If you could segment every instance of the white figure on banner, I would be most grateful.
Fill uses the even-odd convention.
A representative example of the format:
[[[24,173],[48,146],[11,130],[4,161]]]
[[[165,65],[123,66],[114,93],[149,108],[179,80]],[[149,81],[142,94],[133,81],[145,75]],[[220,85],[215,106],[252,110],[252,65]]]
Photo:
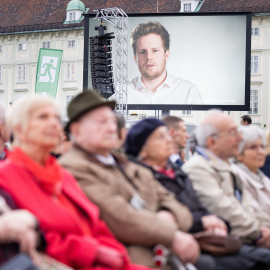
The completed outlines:
[[[41,69],[39,75],[38,73],[39,78],[38,82],[48,82],[53,83],[55,80],[56,70],[58,61],[58,57],[55,57],[43,56],[42,59]]]

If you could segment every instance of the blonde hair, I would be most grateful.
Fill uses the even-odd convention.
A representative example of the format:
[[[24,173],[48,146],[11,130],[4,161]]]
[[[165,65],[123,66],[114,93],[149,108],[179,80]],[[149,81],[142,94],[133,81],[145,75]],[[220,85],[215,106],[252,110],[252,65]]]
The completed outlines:
[[[47,97],[43,97],[39,95],[34,95],[36,96],[31,96],[22,98],[18,100],[14,103],[10,112],[8,115],[7,120],[7,124],[14,137],[14,144],[19,145],[19,142],[17,137],[16,139],[16,134],[14,134],[14,128],[19,125],[24,129],[27,129],[29,121],[29,119],[31,115],[35,110],[39,108],[47,105],[52,106],[56,109],[60,116],[60,113],[59,108],[56,102],[51,98]]]
[[[267,143],[266,152],[267,155],[270,155],[270,130],[269,128],[266,132],[266,139]]]

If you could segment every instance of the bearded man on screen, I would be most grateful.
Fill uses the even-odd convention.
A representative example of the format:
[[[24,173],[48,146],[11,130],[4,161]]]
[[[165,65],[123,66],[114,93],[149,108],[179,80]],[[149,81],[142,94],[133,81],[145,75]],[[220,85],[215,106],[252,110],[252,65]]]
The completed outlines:
[[[137,65],[141,75],[133,79],[129,82],[127,87],[128,91],[128,104],[202,104],[202,99],[199,91],[196,85],[186,80],[168,74],[166,68],[166,64],[170,56],[169,45],[170,47],[170,36],[166,29],[158,22],[149,22],[140,24],[131,32],[131,43],[134,55],[134,59]]]

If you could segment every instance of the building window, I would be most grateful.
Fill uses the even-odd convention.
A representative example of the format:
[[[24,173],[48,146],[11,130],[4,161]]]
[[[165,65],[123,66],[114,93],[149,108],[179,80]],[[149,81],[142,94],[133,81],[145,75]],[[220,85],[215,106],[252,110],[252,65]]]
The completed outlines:
[[[250,112],[249,110],[248,114],[259,114],[259,91],[257,90],[251,90],[250,93]]]
[[[42,42],[42,48],[45,48],[50,49],[51,48],[50,43],[51,42]]]
[[[0,83],[2,83],[2,65],[0,65]]]
[[[259,28],[257,27],[255,28],[251,28],[251,35],[254,36],[258,36],[259,34]]]
[[[66,76],[67,80],[75,80],[75,62],[71,61],[73,62],[67,62],[66,69]]]
[[[74,40],[67,40],[67,48],[74,48],[76,45],[76,41]]]
[[[0,46],[0,52],[2,52],[3,51],[2,46],[1,44]]]
[[[68,106],[72,100],[75,96],[76,95],[70,94],[66,94],[65,97],[65,113],[66,111],[65,116],[65,118],[67,121],[68,119],[69,121],[67,112]]]
[[[184,6],[184,12],[191,12],[191,3],[185,3]]]
[[[182,110],[182,115],[191,115],[191,110]]]
[[[25,51],[26,49],[26,43],[23,43],[18,45],[18,50],[21,51]]]
[[[18,82],[25,82],[26,80],[26,64],[20,64],[17,66]]]
[[[69,21],[75,21],[75,12],[71,12],[70,14],[69,12]]]
[[[259,56],[251,56],[251,74],[258,74],[259,72]]]

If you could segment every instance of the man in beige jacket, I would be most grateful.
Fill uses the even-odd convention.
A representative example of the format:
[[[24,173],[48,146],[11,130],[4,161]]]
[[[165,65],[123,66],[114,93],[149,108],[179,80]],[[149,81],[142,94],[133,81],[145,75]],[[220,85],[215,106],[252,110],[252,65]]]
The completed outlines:
[[[230,117],[225,115],[218,111],[212,111],[197,129],[196,134],[198,144],[197,151],[194,155],[182,168],[189,176],[192,181],[195,190],[202,204],[211,212],[221,217],[225,220],[229,222],[232,230],[230,234],[235,234],[240,236],[244,242],[267,248],[270,248],[270,220],[266,220],[254,212],[247,200],[241,186],[241,182],[234,173],[231,168],[228,159],[236,156],[238,152],[238,147],[242,138],[238,131],[236,123]]]
[[[74,98],[68,108],[68,112],[70,120],[66,129],[70,130],[74,144],[70,151],[60,159],[60,163],[73,174],[89,199],[100,208],[100,216],[107,224],[118,239],[127,245],[129,253],[133,262],[146,265],[153,266],[152,260],[153,254],[152,249],[156,244],[161,244],[171,249],[176,256],[185,263],[190,262],[195,264],[199,257],[199,247],[195,239],[187,233],[192,225],[192,216],[187,207],[179,203],[170,192],[161,186],[153,177],[151,171],[122,157],[111,154],[117,143],[117,131],[116,120],[113,112],[114,102],[104,102],[94,91],[86,91]],[[198,269],[207,269],[206,266]]]

